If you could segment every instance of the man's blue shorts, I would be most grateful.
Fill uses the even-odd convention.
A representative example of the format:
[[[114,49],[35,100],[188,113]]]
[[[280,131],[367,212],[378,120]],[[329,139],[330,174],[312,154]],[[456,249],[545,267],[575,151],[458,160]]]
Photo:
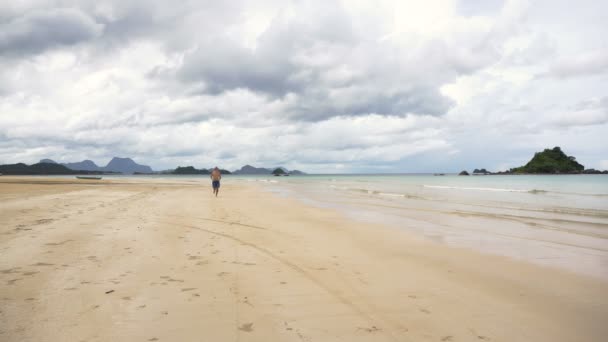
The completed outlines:
[[[213,182],[212,180],[212,185],[214,189],[217,188],[221,187],[220,186],[220,181],[218,180],[214,180]]]

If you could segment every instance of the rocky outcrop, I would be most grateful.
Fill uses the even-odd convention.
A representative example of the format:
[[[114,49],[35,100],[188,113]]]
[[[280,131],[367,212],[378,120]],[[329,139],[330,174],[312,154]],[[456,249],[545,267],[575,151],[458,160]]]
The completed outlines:
[[[103,168],[104,171],[117,172],[126,174],[141,173],[153,173],[153,171],[150,167],[146,165],[142,165],[135,163],[132,159],[128,158],[123,158],[115,157]]]
[[[81,162],[69,163],[62,163],[62,164],[70,169],[75,170],[97,171],[103,171],[103,168],[100,167],[90,160],[85,160]]]
[[[271,174],[272,170],[264,168],[258,168],[250,165],[246,165],[241,168],[242,169],[236,170],[232,173],[238,175],[240,174],[245,175],[256,175]]]

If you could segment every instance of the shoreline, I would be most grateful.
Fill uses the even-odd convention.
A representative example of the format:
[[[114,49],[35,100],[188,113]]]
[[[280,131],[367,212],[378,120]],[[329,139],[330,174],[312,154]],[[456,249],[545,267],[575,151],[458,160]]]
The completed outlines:
[[[256,184],[223,184],[218,199],[212,197],[209,184],[176,180],[67,181],[3,176],[0,180],[0,253],[0,280],[6,284],[1,291],[0,339],[11,341],[59,340],[184,340],[323,340],[399,341],[404,340],[532,340],[539,341],[600,340],[608,334],[603,318],[608,316],[608,282],[511,259],[438,244],[418,238],[408,232],[381,225],[355,221],[334,210],[311,207],[289,198],[285,199],[261,190]]]

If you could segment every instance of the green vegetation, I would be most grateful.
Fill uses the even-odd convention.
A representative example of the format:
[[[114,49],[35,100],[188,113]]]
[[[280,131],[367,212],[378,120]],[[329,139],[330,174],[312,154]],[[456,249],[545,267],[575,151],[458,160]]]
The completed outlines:
[[[209,170],[203,169],[197,169],[192,166],[188,166],[184,167],[179,166],[171,173],[174,174],[182,175],[203,174],[210,174]]]
[[[546,149],[542,152],[537,152],[531,160],[524,166],[511,169],[509,173],[545,174],[572,173],[580,173],[584,171],[584,166],[576,162],[576,158],[572,156],[567,156],[559,147],[555,147],[552,149]]]
[[[188,166],[184,167],[179,166],[169,174],[186,175],[196,175],[198,174],[207,175],[211,173],[211,170],[205,169],[197,169],[192,166]],[[229,170],[220,169],[220,173],[223,174],[231,174]]]
[[[273,172],[272,170],[272,174],[276,176],[280,175],[284,175],[286,174],[285,170],[284,170],[281,168],[276,168]]]
[[[7,175],[60,175],[83,174],[101,174],[104,172],[94,171],[80,171],[72,170],[62,165],[54,163],[39,163],[31,165],[27,165],[23,163],[16,164],[12,164],[0,165],[0,173]]]

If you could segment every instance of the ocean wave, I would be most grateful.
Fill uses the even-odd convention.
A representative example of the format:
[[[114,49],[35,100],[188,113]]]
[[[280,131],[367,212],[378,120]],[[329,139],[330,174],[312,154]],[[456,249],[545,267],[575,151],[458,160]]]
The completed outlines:
[[[279,183],[279,181],[273,180],[261,179],[257,179],[253,181],[259,182],[272,183]]]
[[[474,187],[463,187],[451,186],[429,185],[423,185],[423,187],[428,188],[439,189],[462,190],[473,190],[482,191],[505,192],[510,192],[533,193],[541,193],[548,192],[544,190],[532,189],[530,190],[526,189],[514,189],[496,188]]]
[[[343,187],[333,185],[329,185],[330,188],[345,191],[360,193],[372,195],[382,196],[389,197],[396,197],[414,199],[425,199],[425,198],[415,195],[405,193],[401,193],[383,192],[375,190],[361,188]]]
[[[552,191],[540,189],[518,189],[496,188],[472,187],[443,186],[435,185],[422,185],[426,188],[441,189],[464,190],[491,191],[494,192],[514,192],[536,194],[555,194],[568,195],[581,196],[604,197],[608,197],[608,194],[600,194],[582,193],[570,192]]]

